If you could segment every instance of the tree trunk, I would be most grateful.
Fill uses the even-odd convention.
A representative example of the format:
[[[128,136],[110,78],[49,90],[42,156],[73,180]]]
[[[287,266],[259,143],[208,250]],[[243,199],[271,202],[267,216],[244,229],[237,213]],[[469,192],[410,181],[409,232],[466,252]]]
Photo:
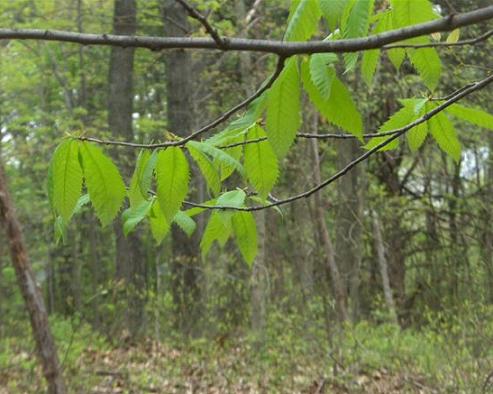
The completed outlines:
[[[142,241],[136,231],[125,237],[123,233],[121,218],[115,221],[114,227],[116,238],[116,277],[120,280],[124,280],[127,284],[127,301],[128,307],[126,315],[126,320],[131,336],[140,335],[144,329],[145,316],[144,312],[145,298],[145,261]],[[132,124],[133,104],[133,70],[134,48],[122,48],[112,47],[111,52],[109,74],[109,104],[108,119],[109,127],[113,135],[117,138],[122,138],[127,141],[132,141],[134,137]],[[114,12],[114,34],[121,35],[134,35],[136,31],[136,5],[135,0],[116,0]],[[129,177],[131,173],[135,157],[133,150],[115,150],[113,154],[120,164],[124,176]]]
[[[493,229],[491,224],[493,217],[491,210],[491,206],[493,205],[493,135],[488,131],[488,160],[486,164],[485,175],[485,188],[484,199],[481,206],[482,228],[481,240],[482,239],[481,255],[485,269],[485,274],[486,300],[489,304],[493,304]]]
[[[267,298],[268,272],[265,263],[265,238],[266,234],[265,227],[265,212],[261,211],[256,216],[258,236],[258,253],[255,259],[252,270],[251,283],[252,288],[251,299],[252,314],[251,317],[252,329],[256,336],[257,344],[260,345],[263,343],[263,338],[266,322],[266,304]]]
[[[31,325],[37,349],[38,355],[41,361],[43,373],[48,385],[48,394],[62,394],[66,392],[55,345],[54,340],[49,327],[47,312],[41,292],[37,285],[24,242],[21,227],[16,216],[15,210],[8,189],[3,167],[0,162],[0,213],[2,221],[5,226],[10,249],[11,259],[15,269],[19,286],[30,316]]]
[[[380,272],[386,305],[389,311],[390,317],[393,322],[397,324],[397,315],[392,290],[390,285],[390,281],[388,273],[388,266],[387,259],[385,253],[385,247],[382,236],[382,232],[380,223],[376,212],[372,212],[372,222],[375,247],[377,254],[378,263]]]
[[[335,301],[338,319],[341,322],[347,321],[349,318],[347,307],[347,294],[336,260],[334,248],[325,218],[326,211],[324,208],[320,191],[314,194],[315,210],[315,217],[320,239],[324,253],[326,264],[330,274]],[[313,159],[314,182],[317,184],[321,183],[320,163],[318,149],[318,143],[317,139],[312,139]],[[318,125],[315,125],[314,130],[316,130]]]
[[[362,237],[363,206],[362,201],[363,186],[362,185],[362,166],[357,166],[338,181],[338,195],[336,219],[336,256],[346,288],[348,289],[348,298],[351,318],[354,321],[358,319],[360,306],[359,297],[360,275],[363,242]],[[342,168],[354,158],[358,155],[361,148],[359,142],[349,140],[338,143],[337,158],[338,169]]]
[[[172,282],[172,290],[174,302],[177,313],[177,325],[184,332],[188,334],[194,333],[197,327],[200,298],[200,291],[197,266],[200,261],[200,243],[198,231],[190,238],[182,231],[173,227],[172,232],[172,243],[173,257],[171,262]],[[168,52],[165,58],[166,72],[167,106],[167,124],[170,131],[180,136],[185,136],[193,131],[194,122],[191,101],[193,91],[192,72],[192,64],[190,53],[184,50],[176,50]],[[187,12],[174,0],[163,0],[163,9],[164,31],[166,36],[184,36],[183,28],[188,29]],[[196,177],[192,177],[190,197],[193,200],[199,200],[200,185],[195,181]]]

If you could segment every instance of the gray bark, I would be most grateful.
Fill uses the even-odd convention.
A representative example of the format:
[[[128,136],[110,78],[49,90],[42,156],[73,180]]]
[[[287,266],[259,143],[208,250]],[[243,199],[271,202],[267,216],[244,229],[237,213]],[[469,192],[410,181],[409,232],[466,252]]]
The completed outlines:
[[[397,315],[391,286],[388,271],[388,266],[384,242],[382,236],[382,232],[380,223],[376,212],[372,212],[372,221],[373,233],[379,268],[384,294],[385,301],[392,321],[397,324]]]
[[[337,231],[336,236],[336,255],[337,259],[345,285],[348,290],[348,297],[350,314],[353,321],[357,320],[359,314],[360,304],[359,296],[360,276],[362,253],[362,237],[363,203],[362,166],[355,168],[339,180],[337,187],[338,193],[336,224]],[[360,143],[356,141],[343,141],[338,145],[337,154],[338,169],[342,168],[361,152]]]
[[[330,275],[335,302],[338,320],[342,322],[348,321],[349,317],[347,306],[347,293],[336,260],[335,251],[325,218],[325,212],[320,191],[314,194],[315,212],[315,217],[320,239],[324,254],[326,265]],[[312,139],[314,181],[318,184],[321,182],[320,163],[318,148],[318,139]],[[318,128],[314,127],[315,131]]]
[[[43,374],[47,382],[48,388],[48,394],[64,394],[66,391],[55,344],[49,325],[47,312],[42,294],[36,282],[35,276],[29,259],[24,241],[21,227],[18,221],[14,206],[7,186],[7,182],[2,164],[0,162],[0,219],[5,228],[9,244],[11,259],[15,270],[18,283],[28,311],[38,355],[41,362]]]

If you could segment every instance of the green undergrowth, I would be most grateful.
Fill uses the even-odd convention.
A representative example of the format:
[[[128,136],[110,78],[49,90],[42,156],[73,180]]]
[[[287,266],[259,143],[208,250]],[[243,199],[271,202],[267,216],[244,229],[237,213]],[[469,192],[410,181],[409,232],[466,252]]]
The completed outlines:
[[[424,313],[422,325],[418,328],[402,329],[393,324],[365,321],[341,328],[316,321],[304,320],[294,313],[271,312],[262,336],[234,331],[216,337],[188,339],[163,335],[160,341],[149,338],[136,344],[121,342],[117,348],[113,337],[111,341],[77,318],[69,319],[53,316],[51,321],[66,379],[72,392],[94,392],[121,389],[113,392],[183,392],[193,388],[199,392],[208,392],[214,389],[220,392],[308,392],[322,382],[326,392],[377,392],[373,385],[400,384],[401,392],[415,392],[420,387],[423,392],[475,393],[490,389],[487,377],[493,369],[493,309],[486,307],[465,306],[454,314],[438,313]],[[0,343],[0,393],[38,393],[43,387],[40,370],[36,361],[28,323],[17,324],[15,331],[5,330]]]

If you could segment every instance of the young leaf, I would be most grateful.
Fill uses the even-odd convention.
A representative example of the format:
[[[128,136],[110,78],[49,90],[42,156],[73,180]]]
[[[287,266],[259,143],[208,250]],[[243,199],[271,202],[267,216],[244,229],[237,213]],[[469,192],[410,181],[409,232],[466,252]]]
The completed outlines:
[[[366,36],[368,32],[370,15],[373,10],[374,0],[359,0],[354,2],[350,12],[348,18],[343,27],[345,38],[353,38]],[[346,72],[352,70],[355,66],[359,55],[356,51],[355,53],[346,53],[344,57],[346,65]]]
[[[269,92],[266,121],[266,132],[273,149],[279,158],[283,158],[287,153],[295,138],[297,132],[301,124],[300,107],[300,92],[298,66],[296,57],[292,57],[287,63],[281,74],[271,88]]]
[[[419,113],[421,106],[421,100],[416,100],[412,99],[410,100],[402,100],[403,107],[395,113],[383,124],[381,126],[378,131],[382,133],[401,128],[407,125],[419,117]],[[371,149],[378,145],[382,142],[392,137],[390,136],[384,136],[380,137],[373,137],[365,146],[366,149]],[[399,143],[399,139],[395,139],[391,142],[379,150],[383,151],[398,148]],[[412,132],[413,129],[407,132]]]
[[[221,187],[221,183],[219,173],[217,169],[214,166],[211,160],[201,151],[193,147],[193,145],[187,144],[187,148],[191,156],[197,164],[207,183],[208,187],[214,196],[219,194]]]
[[[427,122],[424,122],[413,128],[407,132],[407,139],[410,149],[414,152],[418,150],[424,142],[428,133],[428,129]]]
[[[149,220],[152,234],[157,244],[160,244],[168,233],[170,229],[170,223],[166,220],[165,216],[160,207],[158,200],[153,200],[152,207],[149,216]]]
[[[74,211],[74,209],[81,194],[83,178],[83,173],[80,165],[78,156],[79,152],[79,142],[72,140],[67,140],[61,143],[54,153],[50,166],[50,173],[48,185],[49,193],[54,211],[60,215],[65,223],[68,223]]]
[[[324,17],[326,18],[330,29],[333,31],[340,25],[342,15],[349,1],[350,0],[320,0],[320,8]]]
[[[469,108],[459,104],[453,104],[447,108],[446,111],[448,113],[459,119],[469,122],[478,126],[486,129],[493,130],[493,115],[490,114],[480,109],[474,108]]]
[[[441,74],[441,61],[435,48],[421,48],[419,49],[411,49],[407,52],[410,59],[426,86],[432,91],[436,88]]]
[[[266,198],[270,191],[271,191],[277,180],[279,171],[278,168],[277,158],[270,144],[266,141],[248,144],[245,147],[245,154],[244,165],[247,178],[254,187],[261,197]],[[265,131],[258,125],[251,128],[248,134],[248,139],[256,139],[265,136]]]
[[[291,5],[290,14],[288,25],[284,38],[287,41],[306,41],[317,31],[321,13],[318,1],[310,0],[294,0]]]
[[[378,62],[380,55],[380,50],[370,50],[364,52],[361,65],[361,71],[363,79],[368,86],[371,87],[375,73],[377,68]]]
[[[64,244],[66,240],[66,226],[62,217],[58,215],[55,219],[54,224],[54,229],[55,243],[58,244],[61,240]]]
[[[335,76],[332,86],[331,94],[328,100],[324,100],[310,79],[309,71],[307,63],[303,61],[302,66],[302,73],[303,85],[309,96],[311,101],[324,117],[330,122],[353,134],[358,137],[361,137],[363,128],[362,119],[360,114],[352,98],[350,93],[343,83]]]
[[[460,29],[454,29],[448,36],[446,40],[446,42],[452,44],[452,43],[456,43],[459,40],[460,36]]]
[[[156,165],[158,156],[158,150],[154,150],[147,161],[144,169],[139,180],[139,184],[140,190],[143,196],[146,197],[151,187],[152,180]]]
[[[431,134],[434,138],[442,150],[452,157],[454,161],[458,162],[461,157],[461,145],[457,137],[455,129],[445,113],[441,112],[429,119],[427,123]],[[431,105],[427,110],[431,110]]]
[[[232,227],[235,235],[235,239],[242,255],[246,262],[251,266],[257,254],[257,234],[255,221],[251,212],[236,212],[232,217]]]
[[[231,226],[228,226],[223,219],[218,211],[213,211],[210,217],[207,225],[204,231],[200,245],[202,254],[205,256],[207,255],[213,242],[217,240],[220,244],[224,246],[231,233]]]
[[[148,216],[152,208],[153,200],[141,200],[140,202],[132,206],[124,211],[122,215],[123,223],[123,230],[126,237],[130,232],[134,230],[137,225]]]
[[[85,142],[80,145],[85,182],[92,204],[95,208],[96,214],[104,227],[111,222],[119,211],[124,199],[126,195],[125,185],[117,168],[113,163],[110,158],[105,155],[100,148]]]
[[[140,185],[140,181],[142,178],[148,161],[151,155],[148,150],[142,150],[139,154],[137,160],[135,169],[131,179],[130,186],[128,191],[128,195],[129,201],[131,206],[137,205],[146,199],[146,195],[144,195],[141,189]]]
[[[434,13],[432,5],[429,0],[391,0],[394,28],[398,28],[417,24],[436,19],[436,14]]]
[[[377,68],[378,62],[380,55],[380,50],[369,50],[364,52],[361,67],[361,71],[363,79],[370,88]],[[390,12],[386,12],[384,13],[378,13],[375,17],[378,21],[371,34],[378,34],[388,29],[390,17],[389,19]]]
[[[243,190],[239,189],[235,190],[226,192],[220,196],[218,198],[216,202],[216,206],[227,207],[238,208],[243,207],[245,202],[246,194]]]
[[[173,218],[180,208],[188,193],[189,187],[189,167],[188,162],[182,150],[178,147],[169,147],[159,152],[156,168],[157,186],[157,196],[159,203],[161,209],[167,222],[171,223]]]
[[[187,147],[191,147],[209,156],[216,162],[226,166],[231,167],[235,170],[240,174],[243,175],[244,171],[242,166],[239,161],[235,158],[229,153],[206,142],[189,141],[187,144]],[[240,148],[241,151],[241,145]]]
[[[320,94],[324,99],[328,99],[330,96],[332,83],[335,76],[336,75],[335,70],[333,63],[337,62],[337,55],[330,53],[325,54],[315,54],[310,57],[310,74],[311,80],[314,85],[318,90]]]
[[[175,223],[190,237],[194,232],[196,228],[196,224],[194,220],[186,213],[182,211],[178,211],[174,218],[174,223]]]

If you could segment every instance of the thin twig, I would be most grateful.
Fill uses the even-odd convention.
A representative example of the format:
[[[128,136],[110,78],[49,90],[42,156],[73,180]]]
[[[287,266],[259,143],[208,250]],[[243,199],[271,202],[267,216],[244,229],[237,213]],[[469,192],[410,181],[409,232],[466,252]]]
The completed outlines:
[[[287,204],[300,199],[308,197],[329,185],[350,171],[354,167],[368,158],[414,127],[425,122],[454,103],[474,92],[483,88],[493,82],[493,74],[486,78],[463,90],[421,117],[403,127],[391,131],[393,134],[386,140],[382,142],[358,157],[349,163],[343,168],[332,176],[307,191],[261,206],[242,207],[220,206],[212,206],[203,204],[199,204],[191,202],[185,202],[186,205],[209,209],[224,210],[257,211]]]
[[[223,48],[227,45],[227,41],[225,39],[221,38],[219,34],[216,29],[212,27],[212,25],[208,22],[207,18],[200,13],[193,7],[184,0],[174,0],[178,3],[188,12],[189,16],[197,20],[202,24],[206,31],[212,38],[215,41],[219,48]]]
[[[383,50],[387,50],[399,48],[410,48],[417,49],[421,48],[440,47],[449,47],[462,46],[475,45],[479,43],[488,39],[493,36],[493,29],[479,36],[474,38],[459,41],[455,42],[439,42],[423,44],[398,44],[386,45],[381,48]]]
[[[267,90],[269,89],[283,70],[285,58],[279,57],[276,69],[269,80],[253,94],[231,109],[217,118],[213,121],[182,139],[177,141],[169,141],[152,144],[146,144],[127,142],[123,141],[103,140],[98,138],[81,136],[75,138],[82,141],[87,141],[105,145],[110,145],[123,146],[135,148],[150,149],[164,148],[174,146],[184,146],[187,142],[195,139],[199,136],[211,130],[228,119],[234,114],[248,105],[263,94]]]

